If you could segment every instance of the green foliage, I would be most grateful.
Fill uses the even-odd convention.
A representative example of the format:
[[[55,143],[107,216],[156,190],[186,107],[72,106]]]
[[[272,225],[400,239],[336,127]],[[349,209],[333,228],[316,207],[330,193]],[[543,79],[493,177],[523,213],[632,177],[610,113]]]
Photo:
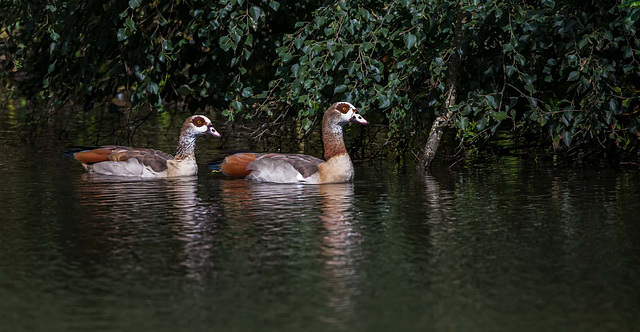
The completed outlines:
[[[363,113],[388,127],[388,140],[399,153],[423,144],[430,120],[442,110],[452,54],[458,53],[462,61],[452,122],[464,147],[476,147],[499,131],[509,130],[516,137],[553,147],[557,151],[597,150],[602,152],[637,150],[640,134],[639,69],[640,46],[635,27],[640,17],[640,1],[586,3],[575,1],[544,0],[535,7],[524,1],[400,1],[383,3],[362,0],[329,2],[318,1],[302,2],[242,0],[197,1],[154,1],[128,0],[90,1],[54,0],[47,3],[4,0],[7,8],[2,15],[2,54],[8,54],[0,63],[2,75],[14,78],[11,82],[22,94],[40,99],[82,97],[88,110],[94,104],[114,95],[121,85],[129,91],[134,107],[149,105],[161,111],[168,102],[181,102],[192,110],[212,105],[230,120],[272,120],[284,115],[298,117],[304,130],[310,130],[320,117],[323,108],[336,100],[347,100],[358,106]],[[461,44],[454,37],[457,15],[463,15]]]
[[[588,146],[593,147],[610,145],[624,149],[637,149],[638,127],[640,120],[638,116],[638,68],[639,45],[634,25],[640,15],[633,2],[621,5],[615,2],[592,4],[565,2],[543,1],[541,8],[517,3],[496,3],[488,10],[488,4],[467,5],[468,20],[465,27],[467,36],[466,55],[465,76],[470,79],[464,87],[468,99],[460,105],[463,110],[457,117],[469,117],[477,126],[460,130],[462,136],[475,138],[490,135],[505,121],[511,123],[511,129],[523,135],[545,136],[555,149]],[[486,109],[478,114],[478,108]]]

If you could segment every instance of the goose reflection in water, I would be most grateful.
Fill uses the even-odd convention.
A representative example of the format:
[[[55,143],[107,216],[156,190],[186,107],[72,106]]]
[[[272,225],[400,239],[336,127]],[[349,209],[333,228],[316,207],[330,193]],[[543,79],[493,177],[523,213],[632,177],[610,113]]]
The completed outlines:
[[[295,282],[302,278],[317,280],[317,288],[322,290],[325,312],[320,319],[331,324],[341,326],[348,321],[353,313],[352,298],[359,293],[362,276],[358,270],[358,265],[363,256],[361,247],[362,239],[357,226],[357,221],[354,217],[354,187],[353,183],[317,185],[293,185],[253,183],[241,180],[222,181],[221,205],[228,220],[228,226],[241,239],[233,250],[255,253],[250,260],[263,276],[272,264],[273,270],[280,275],[292,274],[278,280],[291,280]],[[316,270],[304,268],[310,256],[320,260],[321,265],[313,264]],[[284,292],[292,297],[297,295]]]
[[[322,252],[325,260],[324,275],[324,286],[328,291],[328,306],[333,309],[333,313],[329,316],[322,318],[326,321],[340,325],[346,323],[353,313],[352,298],[358,294],[362,276],[358,272],[358,263],[363,257],[361,248],[362,238],[355,225],[353,206],[354,194],[353,183],[331,184],[318,187],[321,200],[321,219],[326,232],[323,238]]]
[[[168,179],[153,179],[147,180],[83,174],[82,178],[75,182],[75,192],[78,204],[79,215],[92,216],[80,221],[77,226],[81,236],[86,238],[85,244],[89,253],[93,252],[95,261],[119,261],[133,270],[146,267],[157,268],[159,260],[174,260],[173,268],[179,267],[177,273],[184,273],[190,279],[200,280],[212,264],[210,260],[211,252],[210,248],[217,229],[216,216],[209,213],[209,208],[201,205],[197,193],[197,178],[191,177]]]

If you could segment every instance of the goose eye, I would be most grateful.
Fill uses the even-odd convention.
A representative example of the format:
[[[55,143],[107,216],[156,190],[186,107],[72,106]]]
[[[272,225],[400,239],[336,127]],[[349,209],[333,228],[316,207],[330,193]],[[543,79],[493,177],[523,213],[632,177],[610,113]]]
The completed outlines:
[[[347,111],[347,107],[345,106],[343,106],[342,109],[345,113]]]

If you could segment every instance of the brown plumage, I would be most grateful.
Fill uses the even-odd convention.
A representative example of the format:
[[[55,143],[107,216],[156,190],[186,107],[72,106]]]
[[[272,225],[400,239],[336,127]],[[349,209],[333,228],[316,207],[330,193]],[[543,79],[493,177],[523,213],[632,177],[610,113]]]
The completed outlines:
[[[105,146],[105,147],[84,151],[78,152],[74,154],[74,158],[79,161],[85,163],[95,163],[110,160],[109,157],[117,146]]]
[[[326,183],[347,182],[353,179],[353,166],[344,145],[342,130],[342,126],[350,122],[354,122],[362,124],[367,124],[366,120],[358,113],[354,106],[346,102],[341,102],[331,105],[327,110],[323,118],[323,126],[322,130],[326,161],[312,156],[300,154],[283,154],[271,153],[267,154],[247,153],[239,153],[226,157],[220,168],[224,174],[234,177],[245,178],[249,180],[263,182],[317,184]]]
[[[255,160],[260,154],[252,153],[236,153],[236,154],[226,157],[224,161],[220,167],[221,171],[225,174],[232,177],[242,178],[248,175],[252,171],[247,169],[247,165],[251,162]]]
[[[122,146],[105,146],[92,150],[79,152],[74,155],[75,159],[83,163],[90,164],[106,161],[119,162],[125,162],[132,158],[136,158],[139,163],[150,168],[156,172],[161,172],[167,170],[167,165],[166,161],[175,158],[171,155],[158,150],[142,148],[134,148]]]

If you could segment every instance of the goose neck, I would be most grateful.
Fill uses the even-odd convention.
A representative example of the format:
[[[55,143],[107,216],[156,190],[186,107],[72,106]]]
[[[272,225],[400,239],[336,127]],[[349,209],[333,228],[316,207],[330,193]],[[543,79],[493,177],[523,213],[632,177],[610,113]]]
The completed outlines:
[[[342,127],[338,124],[328,123],[323,126],[323,138],[325,154],[325,159],[328,160],[333,157],[347,153],[343,138],[343,132]]]
[[[186,133],[182,133],[180,136],[177,148],[175,159],[178,160],[191,159],[195,159],[195,154],[196,136]]]

